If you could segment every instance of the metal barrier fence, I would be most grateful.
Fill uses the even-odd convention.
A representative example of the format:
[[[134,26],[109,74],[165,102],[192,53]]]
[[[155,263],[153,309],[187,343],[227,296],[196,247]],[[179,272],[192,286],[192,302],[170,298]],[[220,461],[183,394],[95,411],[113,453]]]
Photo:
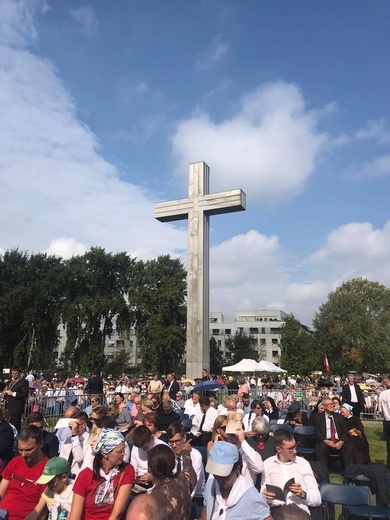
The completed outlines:
[[[22,424],[25,424],[26,417],[32,412],[40,411],[45,419],[45,429],[52,431],[58,419],[63,416],[66,410],[69,406],[76,405],[83,411],[85,410],[90,411],[90,400],[92,395],[76,391],[74,396],[65,395],[61,396],[34,394],[36,395],[30,395],[26,403],[24,413],[22,419]],[[312,409],[319,399],[319,395],[314,395],[310,392],[300,391],[294,392],[294,398],[302,403],[302,409]],[[97,396],[101,405],[109,406],[114,403],[115,392],[110,392],[106,394],[92,394]],[[380,421],[383,419],[375,408],[366,413],[361,414],[362,420]],[[235,394],[236,390],[230,391],[224,388],[213,393],[220,404],[226,395]],[[279,409],[287,409],[289,402],[283,404],[278,397],[281,392],[280,390],[271,391],[271,397],[273,397]],[[256,398],[263,399],[266,397],[256,388],[251,388],[249,393],[252,399]],[[190,393],[183,391],[183,398],[186,399],[190,397]],[[126,401],[129,396],[129,394],[124,394]]]

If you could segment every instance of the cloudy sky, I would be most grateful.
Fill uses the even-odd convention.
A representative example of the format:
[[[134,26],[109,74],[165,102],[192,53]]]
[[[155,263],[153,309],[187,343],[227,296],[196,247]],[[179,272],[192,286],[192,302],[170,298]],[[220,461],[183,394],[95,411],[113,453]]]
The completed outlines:
[[[310,325],[314,313],[335,287],[351,277],[363,276],[390,285],[390,136],[389,1],[378,0],[374,3],[357,0],[318,2],[307,0],[238,2],[230,0],[168,0],[160,3],[149,0],[0,0],[0,251],[15,247],[32,252],[45,251],[67,258],[96,246],[146,259],[167,253],[187,259],[187,221],[164,225],[154,219],[154,204],[158,201],[187,197],[188,163],[204,161],[211,167],[211,191],[242,188],[247,196],[247,212],[211,217],[211,309],[231,318],[235,309],[283,309]]]

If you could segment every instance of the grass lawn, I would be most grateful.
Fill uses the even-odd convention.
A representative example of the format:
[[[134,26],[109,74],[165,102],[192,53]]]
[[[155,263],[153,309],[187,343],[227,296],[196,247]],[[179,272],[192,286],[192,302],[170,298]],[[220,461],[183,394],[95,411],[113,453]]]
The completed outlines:
[[[378,427],[369,427],[365,425],[365,432],[369,443],[370,451],[371,463],[378,465],[386,465],[387,455],[386,448],[386,444],[384,440],[382,440],[382,424],[378,422]],[[337,466],[335,464],[331,467],[330,476],[331,483],[343,483],[344,468],[341,466]],[[336,520],[341,520],[341,506],[336,506]]]

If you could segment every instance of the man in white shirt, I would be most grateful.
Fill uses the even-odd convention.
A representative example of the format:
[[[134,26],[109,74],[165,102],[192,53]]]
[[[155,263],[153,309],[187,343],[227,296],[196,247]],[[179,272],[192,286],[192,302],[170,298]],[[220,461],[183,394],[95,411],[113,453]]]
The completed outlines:
[[[216,409],[210,406],[210,401],[208,397],[202,396],[199,400],[200,410],[197,411],[192,421],[191,435],[188,437],[193,439],[192,441],[193,445],[207,446],[207,444],[211,439],[211,433],[215,420],[218,415],[218,413]]]
[[[78,411],[73,414],[69,423],[70,432],[69,435],[61,445],[60,443],[60,452],[59,456],[69,461],[70,471],[71,475],[77,476],[81,470],[87,451],[90,447],[87,442],[89,434],[87,430],[88,415],[84,412]]]
[[[289,487],[289,491],[286,498],[286,504],[294,503],[301,508],[310,514],[309,507],[317,507],[321,505],[321,497],[320,492],[309,462],[303,458],[296,455],[296,442],[292,433],[281,429],[274,432],[274,438],[277,454],[265,460],[264,465],[264,471],[262,477],[262,491],[272,508],[281,506],[283,502],[274,499],[275,494],[267,490],[266,485],[269,484],[283,488],[286,482],[293,477],[295,482]],[[271,509],[273,515],[275,511]]]
[[[379,413],[383,416],[383,425],[384,435],[386,440],[387,452],[387,468],[390,469],[390,381],[386,381],[387,390],[381,392],[379,396],[378,409]]]
[[[175,454],[176,462],[175,472],[179,473],[181,471],[183,462],[181,456],[185,444],[187,440],[185,429],[179,422],[174,422],[167,428],[167,433],[169,440],[169,444]],[[193,468],[197,477],[197,484],[192,492],[191,496],[203,496],[205,481],[205,476],[201,452],[194,448],[190,453]]]
[[[200,410],[199,400],[200,396],[196,391],[193,391],[191,397],[185,401],[184,412],[189,415],[190,418],[194,417],[197,411]]]
[[[167,444],[156,438],[146,426],[140,425],[133,430],[133,443],[134,445],[132,449],[130,462],[133,466],[135,471],[136,479],[139,482],[143,485],[150,485],[152,481],[152,476],[148,471],[148,464],[147,460],[149,451],[159,444]]]

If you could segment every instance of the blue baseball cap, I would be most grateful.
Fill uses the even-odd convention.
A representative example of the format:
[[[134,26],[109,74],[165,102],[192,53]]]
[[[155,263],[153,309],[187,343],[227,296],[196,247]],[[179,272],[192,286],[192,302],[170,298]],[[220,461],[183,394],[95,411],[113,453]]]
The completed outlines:
[[[239,454],[238,450],[236,446],[230,443],[223,441],[217,441],[213,446],[210,451],[209,458],[206,465],[206,472],[210,473],[214,475],[224,477],[230,474],[232,470],[234,465],[239,459]]]

